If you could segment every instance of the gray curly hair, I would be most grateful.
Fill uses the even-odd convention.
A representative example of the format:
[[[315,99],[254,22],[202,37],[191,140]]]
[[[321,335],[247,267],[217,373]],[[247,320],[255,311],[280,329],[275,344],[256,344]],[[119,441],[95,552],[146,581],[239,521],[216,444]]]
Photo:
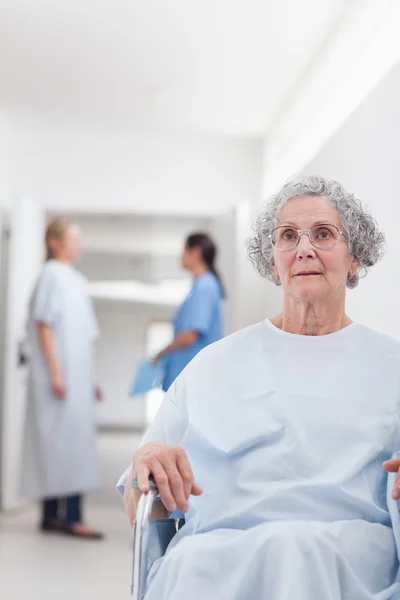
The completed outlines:
[[[270,236],[277,223],[280,212],[284,204],[291,199],[304,196],[317,196],[324,197],[338,212],[345,235],[349,245],[349,255],[359,261],[359,269],[354,276],[348,276],[347,284],[348,288],[354,288],[358,285],[360,277],[365,276],[369,267],[373,266],[383,257],[386,247],[385,236],[379,229],[378,225],[366,208],[353,194],[349,194],[339,182],[333,180],[329,181],[319,176],[298,175],[291,178],[276,195],[272,196],[259,215],[254,227],[254,236],[249,241],[248,246],[250,259],[260,275],[269,279],[280,286],[273,273],[273,249]]]

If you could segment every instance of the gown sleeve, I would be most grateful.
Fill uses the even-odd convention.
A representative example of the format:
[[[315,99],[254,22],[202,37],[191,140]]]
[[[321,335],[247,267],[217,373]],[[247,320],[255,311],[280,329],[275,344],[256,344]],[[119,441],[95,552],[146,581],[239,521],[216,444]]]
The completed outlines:
[[[33,320],[39,323],[44,323],[52,327],[55,325],[61,311],[61,298],[59,286],[56,275],[49,269],[45,268],[40,276],[35,289],[33,298],[32,311]]]
[[[182,377],[178,377],[165,396],[161,406],[155,418],[140,443],[138,448],[147,443],[154,442],[175,446],[180,445],[183,439],[187,425],[187,419],[184,390],[182,384]],[[132,468],[132,463],[121,477],[117,485],[117,491],[123,495],[127,478],[130,473]]]

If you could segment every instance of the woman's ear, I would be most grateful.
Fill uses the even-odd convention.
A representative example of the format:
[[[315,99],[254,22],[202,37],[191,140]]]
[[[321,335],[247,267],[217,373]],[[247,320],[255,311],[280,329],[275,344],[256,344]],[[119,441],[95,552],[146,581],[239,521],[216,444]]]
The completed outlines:
[[[61,244],[62,244],[62,240],[53,237],[49,237],[51,238],[48,238],[46,244],[49,251],[54,258],[58,253],[59,253]]]
[[[192,249],[192,254],[196,262],[201,262],[203,261],[202,250],[199,246],[197,246]]]
[[[57,243],[54,237],[49,237],[46,241],[47,246],[50,250],[54,252],[54,251],[56,247]]]
[[[360,266],[360,261],[357,259],[353,258],[350,264],[349,273],[350,277],[355,276]]]
[[[274,277],[276,281],[279,281],[279,276],[278,271],[275,265],[274,260],[272,263],[272,269]]]

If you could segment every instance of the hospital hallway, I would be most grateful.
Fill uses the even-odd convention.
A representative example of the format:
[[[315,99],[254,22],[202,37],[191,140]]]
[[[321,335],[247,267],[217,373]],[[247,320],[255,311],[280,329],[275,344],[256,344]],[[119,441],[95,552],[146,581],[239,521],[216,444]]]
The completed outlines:
[[[103,531],[107,538],[103,541],[81,540],[51,533],[43,534],[37,530],[38,516],[38,507],[31,507],[22,512],[0,515],[0,599],[6,600],[108,600],[115,598],[129,598],[131,558],[131,535],[129,526],[124,514],[122,501],[115,492],[116,481],[125,468],[139,439],[138,434],[102,432],[100,436],[100,447],[102,478],[102,489],[87,498],[85,514],[89,523]]]

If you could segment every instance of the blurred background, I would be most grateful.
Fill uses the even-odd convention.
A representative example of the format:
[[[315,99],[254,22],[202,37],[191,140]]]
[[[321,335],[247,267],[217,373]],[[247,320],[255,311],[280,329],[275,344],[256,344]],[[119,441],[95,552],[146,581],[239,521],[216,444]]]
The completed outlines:
[[[163,397],[157,390],[137,399],[129,399],[129,390],[138,359],[158,353],[172,338],[171,318],[190,288],[190,277],[179,267],[184,238],[196,229],[210,233],[220,249],[218,262],[228,293],[224,308],[225,334],[275,314],[280,291],[254,274],[246,256],[246,242],[256,210],[292,173],[302,171],[337,179],[367,203],[388,237],[388,254],[363,283],[363,302],[357,289],[349,294],[349,312],[354,319],[400,339],[399,284],[400,243],[399,154],[400,124],[400,8],[398,0],[201,0],[113,0],[0,0],[0,589],[3,600],[33,598],[65,600],[124,598],[129,596],[131,533],[114,486]],[[27,367],[21,359],[24,349],[28,301],[44,260],[43,237],[46,223],[58,214],[76,221],[82,232],[82,256],[77,268],[87,277],[101,334],[95,348],[96,378],[105,396],[97,411],[103,489],[87,498],[90,521],[107,534],[99,543],[39,534],[37,507],[19,496],[19,482],[24,470],[21,453],[26,402]]]

